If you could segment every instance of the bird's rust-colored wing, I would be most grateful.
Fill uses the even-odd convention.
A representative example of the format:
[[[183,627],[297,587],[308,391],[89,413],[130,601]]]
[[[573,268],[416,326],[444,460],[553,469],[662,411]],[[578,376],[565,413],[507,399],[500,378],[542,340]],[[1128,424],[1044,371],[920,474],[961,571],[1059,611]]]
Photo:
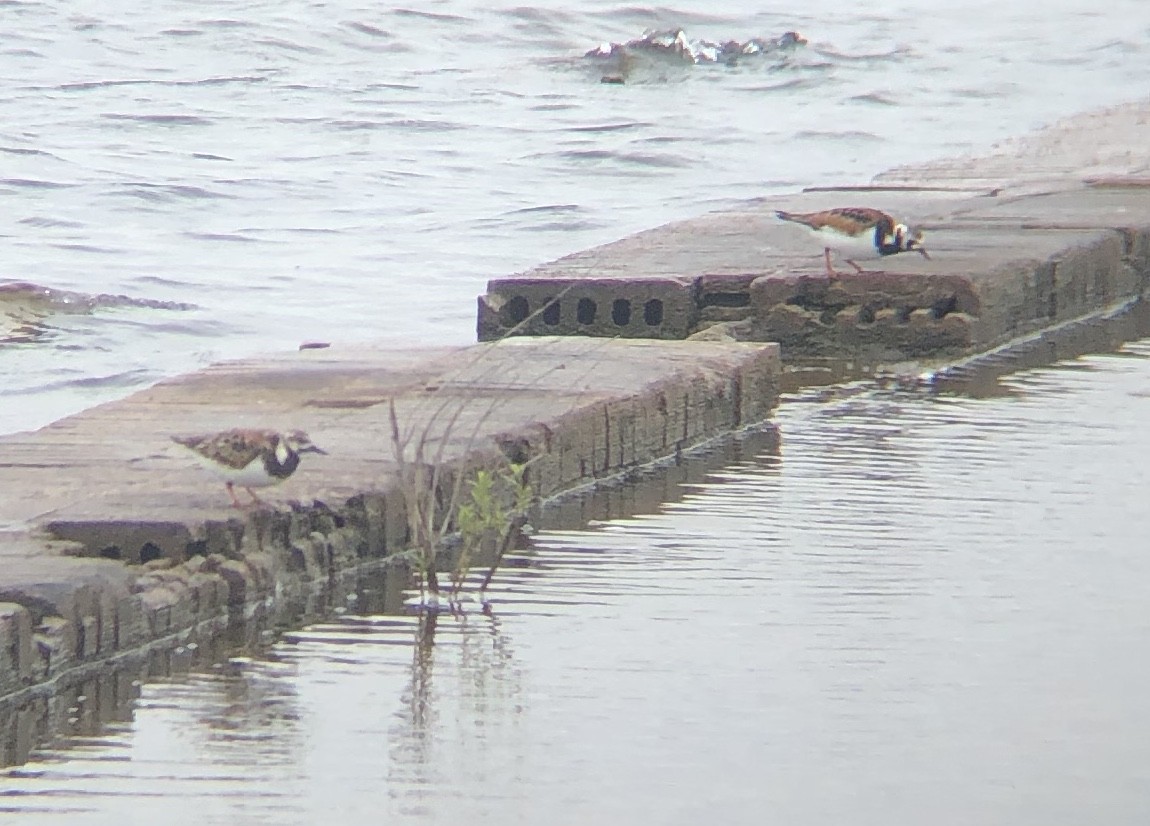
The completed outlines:
[[[273,447],[278,436],[275,432],[256,429],[246,429],[239,428],[219,433],[186,437],[172,437],[173,441],[193,451],[222,465],[239,470],[248,465],[269,447]]]
[[[881,225],[884,237],[893,231],[894,221],[888,214],[880,210],[866,207],[841,207],[809,213],[791,213],[779,210],[776,214],[780,219],[801,224],[815,230],[830,228],[848,235],[857,235]]]

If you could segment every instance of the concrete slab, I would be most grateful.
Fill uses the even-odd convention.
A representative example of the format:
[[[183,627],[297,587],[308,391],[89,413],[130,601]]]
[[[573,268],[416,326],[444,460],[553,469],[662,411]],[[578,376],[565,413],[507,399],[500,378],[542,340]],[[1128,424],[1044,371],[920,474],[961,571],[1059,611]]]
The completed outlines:
[[[951,159],[885,173],[869,186],[825,187],[663,226],[547,264],[512,278],[493,280],[480,300],[479,335],[483,339],[557,331],[592,336],[780,341],[786,360],[826,359],[877,364],[910,360],[938,362],[967,358],[1045,327],[1108,312],[1143,295],[1150,273],[1150,104],[1140,103],[1070,119],[978,158]],[[903,254],[872,263],[875,271],[857,275],[840,262],[841,276],[827,286],[821,248],[802,228],[776,220],[774,210],[813,211],[838,206],[873,206],[926,230],[932,260]],[[633,308],[621,325],[609,309],[658,301],[665,310],[654,324]]]
[[[899,167],[878,175],[874,181],[879,184],[929,187],[944,186],[1009,190],[1018,193],[1065,188],[1069,182],[1082,183],[1113,178],[1150,179],[1150,100],[1131,103],[1077,114],[1036,132],[1003,141],[987,153],[950,158]]]
[[[257,604],[282,588],[406,548],[408,524],[390,413],[394,408],[407,461],[431,462],[449,474],[505,462],[530,462],[527,480],[545,498],[655,462],[767,417],[778,399],[778,345],[523,338],[470,347],[407,350],[349,347],[309,350],[220,365],[172,380],[35,431],[0,438],[0,624],[0,697],[70,674],[108,657],[227,619],[228,612]],[[223,486],[169,439],[171,435],[222,430],[241,425],[306,430],[330,455],[309,457],[286,484],[265,495],[273,507],[243,513],[231,507]]]
[[[653,342],[558,338],[513,340],[467,348],[418,352],[346,348],[305,351],[218,366],[175,379],[28,434],[0,438],[0,488],[10,493],[0,500],[0,524],[51,529],[53,536],[82,543],[89,554],[112,553],[135,562],[146,545],[182,559],[187,544],[202,541],[204,519],[226,524],[237,516],[222,488],[169,436],[247,426],[305,429],[330,455],[308,457],[301,470],[276,491],[278,501],[308,497],[337,506],[358,494],[392,489],[396,468],[388,406],[394,403],[402,429],[412,438],[432,445],[439,462],[461,461],[480,448],[518,437],[532,443],[532,428],[551,428],[574,422],[589,411],[601,419],[603,409],[657,397],[665,407],[658,437],[627,448],[634,456],[590,461],[598,434],[586,434],[585,478],[563,472],[539,493],[550,497],[566,485],[621,471],[628,465],[656,460],[729,429],[764,419],[775,401],[771,381],[776,362],[772,347],[726,344],[702,349],[681,343],[653,347]],[[713,390],[736,384],[721,423],[707,424],[701,410],[714,404]],[[545,452],[542,445],[531,443],[529,459]],[[707,398],[692,388],[703,381]]]

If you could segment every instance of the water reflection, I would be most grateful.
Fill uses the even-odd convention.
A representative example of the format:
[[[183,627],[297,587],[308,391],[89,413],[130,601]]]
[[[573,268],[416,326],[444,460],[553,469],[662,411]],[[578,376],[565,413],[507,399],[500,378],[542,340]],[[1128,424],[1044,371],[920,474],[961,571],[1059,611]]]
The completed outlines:
[[[1150,514],[1142,505],[1149,472],[1150,343],[1138,343],[1116,356],[1092,357],[1003,379],[1007,394],[985,399],[856,388],[791,397],[778,414],[781,444],[768,439],[729,446],[720,468],[669,468],[662,479],[677,495],[655,509],[624,487],[559,514],[570,526],[543,529],[492,583],[493,611],[419,616],[400,613],[402,587],[366,580],[353,601],[330,599],[332,610],[251,656],[145,685],[131,721],[36,752],[26,765],[0,777],[0,800],[14,823],[70,823],[309,824],[334,822],[616,824],[774,821],[817,824],[1094,823],[1103,800],[1107,822],[1143,822],[1150,814],[1142,780],[1150,769],[1150,706],[1143,697],[1150,670],[1134,653],[1150,644],[1146,592]]]

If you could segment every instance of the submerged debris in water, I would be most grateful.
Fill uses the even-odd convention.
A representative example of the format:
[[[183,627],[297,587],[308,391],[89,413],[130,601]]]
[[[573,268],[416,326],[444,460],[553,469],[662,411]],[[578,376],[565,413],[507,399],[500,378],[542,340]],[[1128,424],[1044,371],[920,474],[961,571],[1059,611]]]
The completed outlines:
[[[169,310],[192,310],[197,308],[195,304],[148,299],[138,299],[123,295],[103,294],[90,294],[54,289],[28,282],[0,282],[0,344],[12,344],[31,343],[46,336],[51,329],[45,320],[57,314],[88,314],[105,308],[128,307]]]
[[[742,59],[754,56],[774,56],[785,55],[806,44],[807,40],[797,32],[789,31],[778,37],[769,39],[755,38],[745,41],[732,40],[716,43],[705,40],[690,40],[682,29],[645,32],[643,37],[623,43],[605,43],[585,53],[584,57],[609,63],[618,70],[602,75],[601,83],[624,84],[630,62],[642,56],[664,57],[685,64],[721,64],[732,65]]]

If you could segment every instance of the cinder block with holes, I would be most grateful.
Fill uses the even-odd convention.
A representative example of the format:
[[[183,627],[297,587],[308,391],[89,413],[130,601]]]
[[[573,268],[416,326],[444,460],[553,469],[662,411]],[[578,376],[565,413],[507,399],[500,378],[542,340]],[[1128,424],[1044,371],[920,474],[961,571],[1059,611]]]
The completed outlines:
[[[491,282],[488,293],[479,298],[478,333],[479,340],[493,340],[509,335],[584,335],[606,337],[668,339],[683,339],[689,335],[696,318],[695,286],[692,278],[584,279],[510,278]]]
[[[794,196],[761,208],[710,214],[652,229],[595,249],[570,255],[512,278],[493,280],[479,300],[478,338],[488,340],[510,335],[576,335],[673,339],[690,337],[781,342],[785,357],[877,362],[967,357],[1068,322],[1077,322],[1136,298],[1150,279],[1150,202],[1137,187],[1093,188],[1004,199],[960,190],[818,192]],[[812,211],[860,201],[924,221],[931,260],[908,254],[861,262],[867,271],[857,273],[836,255],[837,276],[827,275],[819,243],[803,230],[776,220],[773,209]]]

